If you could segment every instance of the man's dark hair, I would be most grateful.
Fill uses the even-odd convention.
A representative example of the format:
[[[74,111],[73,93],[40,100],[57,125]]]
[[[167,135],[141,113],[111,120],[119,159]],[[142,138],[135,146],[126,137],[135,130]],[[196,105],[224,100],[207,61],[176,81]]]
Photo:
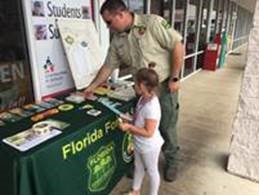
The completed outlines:
[[[106,0],[103,4],[100,10],[100,14],[103,15],[104,11],[108,11],[112,13],[114,13],[118,11],[124,11],[128,10],[127,6],[125,4],[122,0]]]

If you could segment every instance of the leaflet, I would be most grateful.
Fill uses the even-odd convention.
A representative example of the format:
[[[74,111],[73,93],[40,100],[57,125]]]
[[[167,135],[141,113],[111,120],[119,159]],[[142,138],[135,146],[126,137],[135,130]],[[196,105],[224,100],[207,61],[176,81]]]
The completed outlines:
[[[24,131],[18,133],[9,137],[3,139],[2,141],[7,144],[15,148],[20,151],[26,151],[44,142],[45,141],[50,139],[62,133],[62,129],[63,130],[71,124],[65,122],[51,119],[50,119],[36,123],[30,128]]]
[[[52,128],[49,133],[47,133],[43,135],[36,135],[32,129],[28,129],[24,131],[7,138],[3,139],[3,142],[19,150],[20,151],[26,151],[53,137],[54,137],[62,133],[60,130],[53,128]]]

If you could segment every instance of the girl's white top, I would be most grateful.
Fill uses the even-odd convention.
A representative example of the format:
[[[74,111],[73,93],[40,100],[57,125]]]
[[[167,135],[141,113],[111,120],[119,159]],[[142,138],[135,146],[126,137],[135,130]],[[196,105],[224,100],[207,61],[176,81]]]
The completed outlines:
[[[149,151],[155,148],[160,147],[163,145],[164,141],[162,137],[158,128],[159,128],[160,121],[161,117],[161,109],[159,101],[157,96],[154,95],[150,100],[144,103],[140,103],[143,102],[143,97],[140,97],[136,108],[134,125],[138,127],[143,128],[145,124],[145,119],[152,119],[157,121],[157,124],[154,133],[151,137],[145,137],[137,135],[134,135],[134,141],[135,149],[139,152],[144,153]]]

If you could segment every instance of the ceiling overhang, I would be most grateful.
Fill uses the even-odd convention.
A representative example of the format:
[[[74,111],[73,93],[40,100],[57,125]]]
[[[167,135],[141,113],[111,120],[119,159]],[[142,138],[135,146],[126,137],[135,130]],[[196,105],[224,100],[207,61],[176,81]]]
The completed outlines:
[[[252,13],[254,13],[256,5],[256,0],[230,0],[236,2],[237,4],[244,8],[248,10]]]

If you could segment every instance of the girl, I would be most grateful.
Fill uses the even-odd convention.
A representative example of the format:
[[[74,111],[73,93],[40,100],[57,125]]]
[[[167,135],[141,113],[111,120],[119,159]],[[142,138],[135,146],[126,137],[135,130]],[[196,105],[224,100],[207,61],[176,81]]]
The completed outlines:
[[[158,129],[160,121],[161,115],[161,110],[158,97],[155,92],[159,84],[158,74],[152,69],[148,68],[142,68],[136,73],[135,90],[140,97],[136,107],[133,124],[125,122],[120,123],[120,129],[123,131],[128,131],[134,135],[135,156],[134,165],[135,166],[134,170],[133,189],[128,195],[139,195],[142,182],[146,171],[150,179],[150,190],[149,195],[158,195],[159,188],[160,182],[160,177],[158,167],[159,154],[161,150],[161,147],[164,142],[163,138],[161,137],[159,129]]]

